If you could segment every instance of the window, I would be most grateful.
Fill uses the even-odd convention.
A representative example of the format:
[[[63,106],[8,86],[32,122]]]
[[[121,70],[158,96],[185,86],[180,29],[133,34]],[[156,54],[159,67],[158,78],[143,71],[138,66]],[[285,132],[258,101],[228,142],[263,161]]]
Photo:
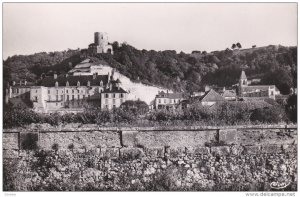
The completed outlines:
[[[36,95],[34,98],[34,101],[37,101],[38,99]]]
[[[61,101],[63,101],[63,95],[61,95]]]
[[[69,101],[69,95],[67,95],[67,101]]]
[[[115,94],[113,94],[113,98],[115,98]]]
[[[50,90],[48,90],[48,94],[50,94]]]
[[[105,98],[109,98],[109,94],[106,93],[105,96]]]
[[[58,106],[58,103],[56,103],[56,106]]]
[[[113,100],[113,104],[115,104],[116,103],[114,98]]]
[[[116,108],[116,105],[113,105],[113,108]]]
[[[18,88],[16,89],[17,93],[19,93],[19,89]]]
[[[63,89],[62,92],[63,94]]]
[[[80,90],[78,90],[78,93],[80,93]]]
[[[272,90],[271,93],[272,97],[274,94]]]
[[[167,103],[167,101],[168,100],[164,99],[164,103]]]
[[[80,95],[78,95],[78,100],[80,100]]]
[[[120,103],[122,104],[123,103],[123,99],[120,99]]]
[[[58,94],[58,90],[56,90],[56,94]]]
[[[72,93],[74,93],[74,90],[72,90]]]
[[[83,99],[85,99],[85,95],[83,95]]]
[[[161,99],[158,99],[158,103],[161,103]]]
[[[50,101],[51,100],[51,96],[49,95],[48,97],[48,101]]]
[[[120,95],[120,98],[123,98],[124,96],[122,92]]]
[[[72,100],[74,100],[74,95],[72,95]]]
[[[66,93],[68,93],[68,90],[66,90]]]
[[[58,95],[56,95],[56,101],[58,101]]]
[[[39,90],[35,90],[36,94],[38,91]]]
[[[107,105],[105,105],[105,108],[108,109],[110,107]]]
[[[108,99],[105,99],[105,104],[108,104]]]

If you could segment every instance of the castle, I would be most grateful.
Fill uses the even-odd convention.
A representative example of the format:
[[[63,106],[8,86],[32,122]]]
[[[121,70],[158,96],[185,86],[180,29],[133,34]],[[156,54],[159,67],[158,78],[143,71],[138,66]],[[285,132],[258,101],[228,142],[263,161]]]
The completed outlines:
[[[113,54],[113,49],[111,45],[110,45],[108,41],[108,37],[107,33],[103,32],[95,32],[94,35],[94,43],[91,43],[88,47],[88,52],[92,54],[103,53],[108,53]]]

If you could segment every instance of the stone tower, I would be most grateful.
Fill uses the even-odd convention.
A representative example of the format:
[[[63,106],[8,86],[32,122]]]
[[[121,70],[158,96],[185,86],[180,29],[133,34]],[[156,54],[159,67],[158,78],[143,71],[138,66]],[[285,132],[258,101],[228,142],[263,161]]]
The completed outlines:
[[[90,53],[94,53],[92,54],[99,53],[108,53],[113,54],[113,50],[111,45],[109,44],[108,40],[108,36],[106,32],[95,32],[94,35],[94,43],[90,44],[88,49]]]

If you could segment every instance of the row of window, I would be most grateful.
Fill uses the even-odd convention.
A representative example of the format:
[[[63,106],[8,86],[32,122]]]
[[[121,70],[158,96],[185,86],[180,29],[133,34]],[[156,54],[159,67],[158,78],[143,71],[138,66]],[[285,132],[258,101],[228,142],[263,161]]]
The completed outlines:
[[[110,98],[116,98],[118,94],[113,93],[112,95],[111,93],[112,97]],[[120,93],[119,96],[119,98],[124,98],[124,94],[122,93]],[[106,93],[105,96],[105,98],[109,98],[109,95],[111,94]]]
[[[30,90],[29,89],[19,88],[14,88],[13,87],[12,92],[13,94],[17,93],[16,94],[29,92]]]
[[[107,98],[106,100],[105,98],[105,104],[108,104],[109,103]],[[113,101],[113,104],[116,104],[116,99],[111,100]],[[123,99],[120,99],[120,103],[123,103]]]
[[[179,103],[179,100],[173,99],[169,99],[169,100],[171,104],[174,103],[174,104]],[[158,99],[158,103],[161,104],[162,102],[162,100],[163,100],[166,105],[167,103],[167,99],[162,99]]]
[[[83,100],[87,98],[89,99],[90,99],[90,94],[89,96],[88,94],[86,98],[86,95],[77,95],[77,98],[76,99],[79,100],[79,99],[83,99]],[[66,99],[67,101],[71,100],[75,100],[75,96],[76,95],[66,95]],[[56,95],[56,101],[63,101],[64,99],[64,95]],[[51,95],[48,95],[48,101],[51,101]]]
[[[103,86],[103,81],[100,81],[99,85],[102,86]],[[89,80],[87,83],[87,86],[90,86],[91,84]],[[55,84],[55,87],[58,87],[59,85],[57,81]],[[66,86],[68,87],[69,86],[69,82],[66,82]],[[77,85],[78,86],[80,86],[80,82],[78,80]]]

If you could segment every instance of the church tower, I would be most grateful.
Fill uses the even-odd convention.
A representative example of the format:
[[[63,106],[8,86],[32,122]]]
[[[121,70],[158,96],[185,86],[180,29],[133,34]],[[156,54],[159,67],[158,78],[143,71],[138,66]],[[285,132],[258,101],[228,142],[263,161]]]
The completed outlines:
[[[239,82],[239,86],[238,90],[239,92],[239,96],[242,96],[243,88],[243,87],[248,86],[248,83],[246,75],[244,70],[243,70],[240,77]]]
[[[246,75],[244,71],[245,70],[243,70],[240,77],[239,81],[239,85],[240,87],[247,86],[248,86],[248,83]]]

